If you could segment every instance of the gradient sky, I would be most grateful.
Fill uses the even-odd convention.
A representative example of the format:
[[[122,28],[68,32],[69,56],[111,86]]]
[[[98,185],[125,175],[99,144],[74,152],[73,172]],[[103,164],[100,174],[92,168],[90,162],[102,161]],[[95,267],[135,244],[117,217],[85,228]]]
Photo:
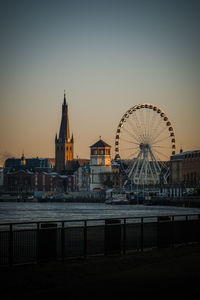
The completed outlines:
[[[75,155],[84,158],[89,157],[89,146],[97,141],[99,136],[114,147],[115,132],[122,115],[131,107],[136,104],[148,102],[158,105],[167,113],[173,124],[176,133],[177,151],[182,146],[184,151],[189,150],[200,149],[199,127],[200,99],[200,1],[172,1],[118,0],[114,1],[78,0],[69,1],[51,0],[13,1],[1,1],[0,24],[1,41],[0,56],[0,154],[1,160],[8,155],[19,157],[24,152],[26,157],[54,157],[54,143],[55,133],[59,131],[64,88],[66,92],[69,106],[70,132],[74,134],[75,146]]]

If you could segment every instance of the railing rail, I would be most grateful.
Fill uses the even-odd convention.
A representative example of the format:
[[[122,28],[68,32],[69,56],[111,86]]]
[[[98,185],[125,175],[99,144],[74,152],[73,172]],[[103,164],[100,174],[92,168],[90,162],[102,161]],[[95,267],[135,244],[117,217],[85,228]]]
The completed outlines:
[[[130,217],[98,218],[84,219],[43,221],[31,222],[0,223],[0,266],[10,266],[27,263],[37,263],[42,261],[57,260],[64,260],[69,258],[86,257],[94,255],[108,255],[116,253],[121,254],[125,254],[134,251],[143,251],[146,249],[169,247],[173,247],[181,244],[196,243],[200,243],[200,214],[194,214],[164,215],[138,216]]]

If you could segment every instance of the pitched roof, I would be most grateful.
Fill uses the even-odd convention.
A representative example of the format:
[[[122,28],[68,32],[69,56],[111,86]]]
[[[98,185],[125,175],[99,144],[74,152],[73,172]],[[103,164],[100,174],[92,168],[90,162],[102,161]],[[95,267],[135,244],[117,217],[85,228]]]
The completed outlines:
[[[92,148],[99,148],[112,147],[106,143],[102,140],[100,138],[100,140],[96,142],[96,143],[89,147]]]

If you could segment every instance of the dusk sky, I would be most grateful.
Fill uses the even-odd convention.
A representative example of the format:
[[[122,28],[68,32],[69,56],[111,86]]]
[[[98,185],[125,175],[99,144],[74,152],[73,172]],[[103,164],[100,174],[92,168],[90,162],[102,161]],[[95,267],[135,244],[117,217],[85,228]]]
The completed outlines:
[[[199,129],[200,125],[200,24],[200,1],[196,0],[181,1],[121,0],[112,1],[64,0],[1,1],[0,25],[1,37],[0,60],[0,153],[1,163],[8,155],[20,157],[23,150],[26,157],[54,157],[54,139],[60,125],[64,90],[65,88],[69,107],[70,132],[74,134],[75,148],[75,157],[89,158],[89,147],[101,137],[114,148],[115,133],[119,122],[123,114],[134,105],[147,102],[157,105],[165,111],[172,122],[176,135],[178,153],[182,144],[183,151],[200,149]]]

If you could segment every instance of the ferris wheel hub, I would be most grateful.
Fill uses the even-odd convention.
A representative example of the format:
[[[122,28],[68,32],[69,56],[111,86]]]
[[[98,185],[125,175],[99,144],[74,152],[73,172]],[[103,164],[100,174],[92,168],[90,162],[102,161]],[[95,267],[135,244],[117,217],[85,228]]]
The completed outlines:
[[[148,144],[142,143],[141,142],[139,146],[142,151],[145,151],[146,149],[146,151],[151,149],[151,145],[147,143]]]

